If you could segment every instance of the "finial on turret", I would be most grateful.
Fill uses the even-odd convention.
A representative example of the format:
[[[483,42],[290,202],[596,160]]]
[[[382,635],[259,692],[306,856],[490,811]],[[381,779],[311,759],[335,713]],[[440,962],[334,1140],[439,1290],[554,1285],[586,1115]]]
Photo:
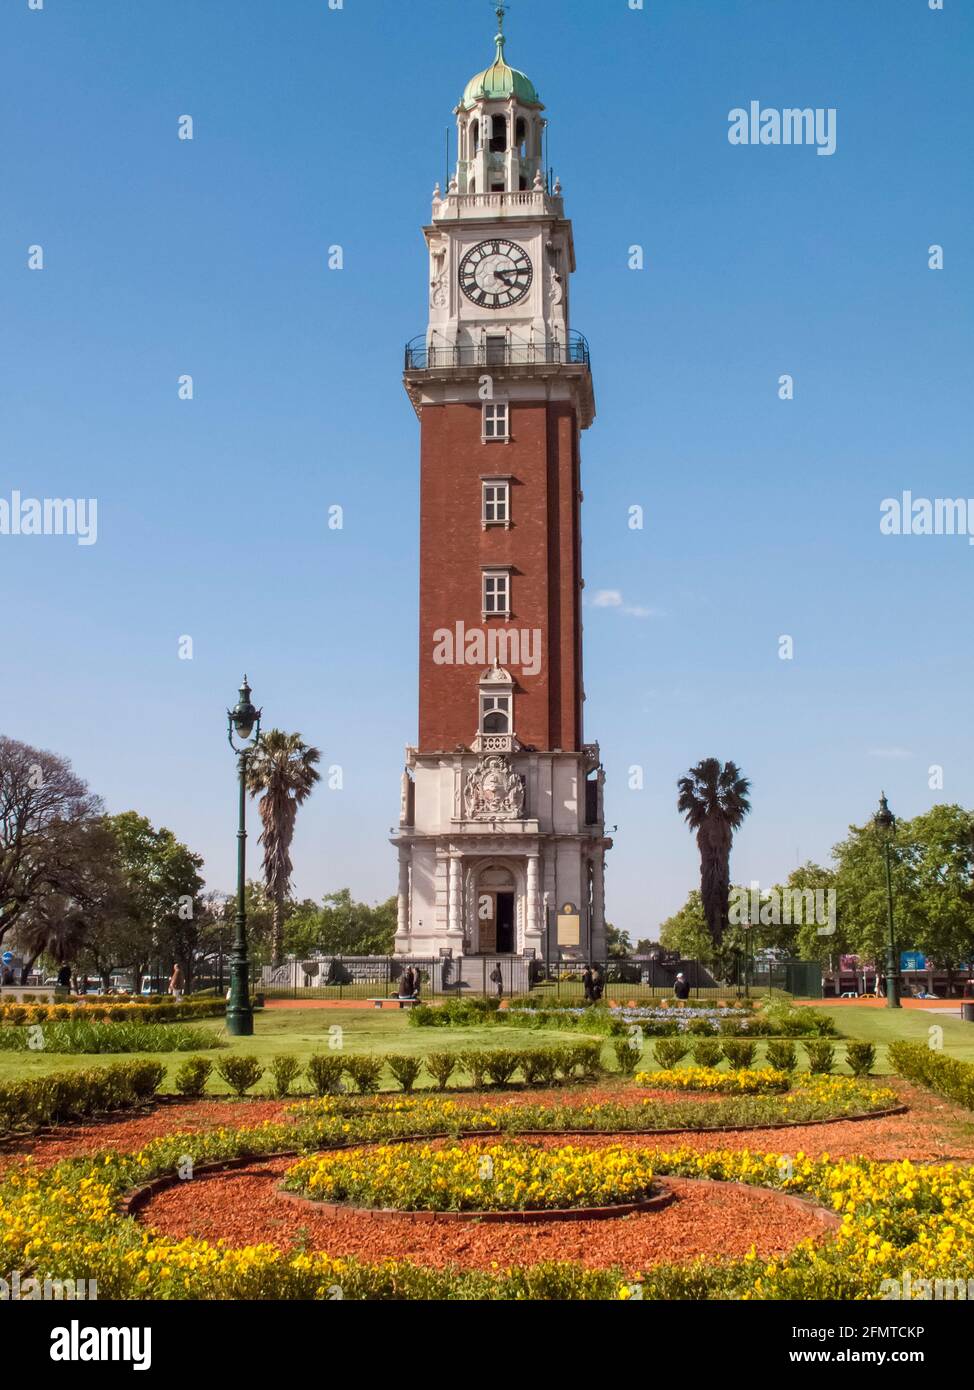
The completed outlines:
[[[498,20],[498,32],[495,37],[496,51],[495,62],[500,63],[504,63],[504,49],[506,40],[503,30],[503,24],[505,15],[510,6],[503,3],[498,3],[495,8],[495,13]]]

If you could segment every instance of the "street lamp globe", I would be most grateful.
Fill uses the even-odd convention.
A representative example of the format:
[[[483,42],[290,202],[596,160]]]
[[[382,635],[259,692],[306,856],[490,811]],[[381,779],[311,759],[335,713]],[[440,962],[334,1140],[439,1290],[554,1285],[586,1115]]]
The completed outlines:
[[[249,739],[260,714],[251,701],[251,690],[245,674],[239,690],[239,697],[236,705],[233,709],[228,711],[228,718],[231,728],[241,740]]]

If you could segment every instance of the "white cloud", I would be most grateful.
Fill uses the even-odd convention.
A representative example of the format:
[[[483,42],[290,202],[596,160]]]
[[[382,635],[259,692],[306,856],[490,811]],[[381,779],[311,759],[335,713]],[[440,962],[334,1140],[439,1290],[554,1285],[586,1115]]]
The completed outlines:
[[[591,607],[617,609],[625,615],[640,619],[662,616],[662,611],[657,609],[633,604],[624,603],[622,592],[614,589],[602,589],[597,591],[589,601]]]
[[[869,755],[877,758],[893,760],[899,760],[908,759],[914,756],[912,751],[898,747],[888,747],[886,748],[875,748],[869,750]]]

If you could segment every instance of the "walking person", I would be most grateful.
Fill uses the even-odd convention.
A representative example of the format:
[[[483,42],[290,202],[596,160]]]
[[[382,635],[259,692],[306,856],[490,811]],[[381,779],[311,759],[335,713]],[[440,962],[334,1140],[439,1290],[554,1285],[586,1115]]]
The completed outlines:
[[[690,987],[689,982],[684,974],[681,972],[677,974],[674,985],[674,994],[677,1000],[684,1001],[688,999],[690,994]]]
[[[398,998],[412,998],[415,990],[415,977],[412,965],[407,966],[401,977],[398,992]]]
[[[604,978],[601,971],[597,965],[592,968],[592,1001],[596,1003],[600,1002],[604,991]]]
[[[489,976],[491,982],[496,985],[498,999],[503,999],[503,977],[499,962],[495,965]]]
[[[171,976],[169,980],[168,991],[176,1001],[180,1001],[183,995],[184,981],[182,968],[178,962],[174,962]]]
[[[582,980],[584,992],[584,996],[587,1003],[594,1002],[594,994],[593,990],[594,984],[592,966],[587,964],[582,975]]]

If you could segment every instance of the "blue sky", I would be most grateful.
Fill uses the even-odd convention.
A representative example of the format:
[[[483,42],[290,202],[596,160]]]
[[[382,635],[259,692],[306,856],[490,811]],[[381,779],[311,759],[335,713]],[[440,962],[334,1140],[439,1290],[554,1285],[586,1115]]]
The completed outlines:
[[[372,901],[395,891],[395,859],[386,835],[397,814],[403,745],[415,738],[418,427],[400,384],[402,343],[424,329],[426,262],[420,229],[445,161],[445,130],[466,80],[491,59],[495,21],[486,0],[343,0],[138,0],[7,0],[0,15],[6,152],[0,250],[0,495],[97,497],[98,541],[0,535],[4,627],[0,730],[67,755],[114,811],[135,807],[203,853],[210,887],[232,888],[235,795],[224,713],[246,668],[268,723],[303,733],[344,776],[341,791],[322,786],[298,817],[295,890],[311,897],[344,885]],[[971,10],[955,0],[932,12],[926,0],[651,0],[638,12],[624,0],[514,0],[507,56],[535,80],[550,119],[550,156],[575,224],[574,325],[590,338],[599,414],[583,441],[585,592],[619,594],[622,602],[585,609],[586,734],[603,745],[608,821],[619,826],[607,870],[608,916],[635,936],[650,935],[697,881],[696,847],[675,811],[675,779],[704,755],[735,759],[753,781],[753,812],[734,849],[733,878],[771,884],[804,858],[823,859],[849,823],[872,813],[882,786],[904,817],[944,799],[972,804],[972,547],[959,536],[881,536],[880,501],[887,496],[973,497],[970,408],[972,362]],[[727,113],[749,105],[837,109],[837,149],[730,145]],[[328,246],[343,245],[345,269],[327,270]],[[44,246],[44,271],[26,269],[30,245]],[[628,269],[630,245],[644,246],[645,270]],[[182,373],[194,376],[194,400],[177,399]],[[794,376],[794,400],[777,398],[781,374]],[[194,119],[193,142],[176,139],[182,114]],[[944,270],[927,268],[932,243],[944,246]],[[644,530],[628,529],[630,506],[645,508]],[[778,659],[780,635],[794,638],[794,660]],[[943,766],[944,791],[929,789],[930,765]],[[344,530],[327,528],[333,504],[344,507]],[[178,659],[180,636],[193,637],[193,660]],[[627,787],[632,764],[645,773],[641,792]]]

